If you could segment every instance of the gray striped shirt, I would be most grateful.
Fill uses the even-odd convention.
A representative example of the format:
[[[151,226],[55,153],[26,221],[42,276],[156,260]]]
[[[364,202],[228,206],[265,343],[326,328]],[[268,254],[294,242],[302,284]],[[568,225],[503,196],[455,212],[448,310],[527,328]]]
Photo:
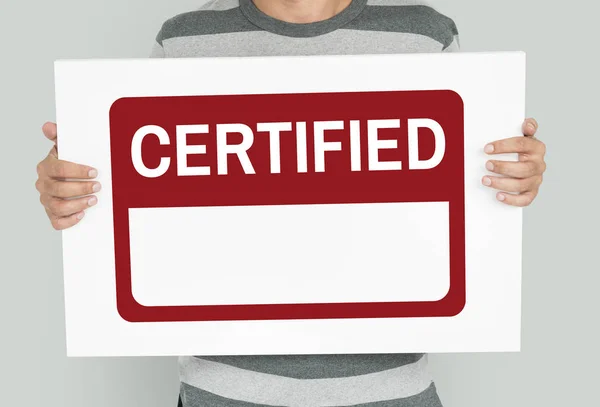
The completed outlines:
[[[179,15],[165,22],[157,36],[151,57],[175,58],[194,57],[295,55],[325,55],[458,51],[458,31],[453,21],[419,0],[353,0],[347,8],[328,20],[306,24],[294,24],[275,19],[263,13],[249,0],[212,0],[199,10]],[[427,354],[373,354],[369,355],[332,355],[180,357],[181,398],[185,407],[315,406],[414,407],[441,407],[440,401],[427,368]]]

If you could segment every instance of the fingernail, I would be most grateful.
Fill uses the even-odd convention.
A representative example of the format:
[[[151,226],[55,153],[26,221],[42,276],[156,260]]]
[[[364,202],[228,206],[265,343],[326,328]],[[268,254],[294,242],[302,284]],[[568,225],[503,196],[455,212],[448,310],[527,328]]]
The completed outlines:
[[[529,122],[528,121],[527,128],[533,131],[537,130],[536,129],[535,125],[533,123]]]
[[[96,205],[98,201],[96,197],[93,197],[88,200],[88,206],[92,206]]]
[[[93,186],[93,192],[99,192],[101,188],[101,185],[99,183],[95,183]]]
[[[490,186],[492,183],[491,179],[488,177],[484,177],[482,181],[483,185],[488,186]]]
[[[98,174],[98,171],[95,169],[91,169],[88,173],[88,177],[91,178],[96,178]]]
[[[485,146],[484,151],[487,153],[493,153],[494,151],[494,146],[491,144],[489,144]]]
[[[507,197],[503,194],[499,194],[498,193],[497,198],[500,201],[504,201],[506,198]]]
[[[80,220],[84,217],[84,212],[80,212],[77,216],[77,219]]]
[[[493,171],[494,169],[494,164],[492,162],[488,161],[486,164],[486,169],[490,171]]]

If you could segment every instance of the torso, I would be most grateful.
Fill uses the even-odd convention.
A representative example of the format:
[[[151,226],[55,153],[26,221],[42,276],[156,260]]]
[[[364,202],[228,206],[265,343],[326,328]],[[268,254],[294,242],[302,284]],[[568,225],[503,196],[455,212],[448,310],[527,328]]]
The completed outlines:
[[[172,58],[236,56],[368,54],[458,51],[457,29],[453,21],[418,0],[355,0],[343,11],[332,19],[310,24],[292,24],[273,19],[260,12],[250,0],[212,0],[199,10],[177,16],[165,22],[157,37],[151,56]],[[378,354],[371,355],[236,356],[180,357],[181,398],[185,407],[317,406],[410,407],[442,407],[427,367],[427,354]]]

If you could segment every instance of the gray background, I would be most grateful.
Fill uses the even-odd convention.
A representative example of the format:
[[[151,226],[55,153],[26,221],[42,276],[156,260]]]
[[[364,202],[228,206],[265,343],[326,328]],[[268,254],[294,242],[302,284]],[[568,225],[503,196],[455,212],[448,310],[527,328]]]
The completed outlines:
[[[600,69],[596,28],[599,4],[591,0],[554,1],[540,0],[440,0],[431,2],[456,21],[460,31],[463,51],[523,50],[528,52],[528,114],[537,118],[541,124],[539,136],[548,144],[548,170],[543,190],[536,203],[525,211],[524,239],[523,330],[522,353],[513,354],[431,355],[431,366],[446,407],[521,406],[572,406],[596,404],[600,342],[598,324],[600,273],[598,258],[598,151],[600,147],[597,119]],[[175,358],[67,359],[65,353],[60,233],[51,230],[34,189],[36,163],[43,158],[51,146],[41,135],[40,126],[47,120],[54,120],[53,61],[59,58],[146,57],[162,21],[175,14],[199,7],[201,0],[110,0],[92,1],[70,0],[2,0],[0,4],[0,71],[0,116],[2,125],[0,207],[2,218],[0,229],[0,332],[0,406],[96,407],[120,406],[174,407],[178,384]]]

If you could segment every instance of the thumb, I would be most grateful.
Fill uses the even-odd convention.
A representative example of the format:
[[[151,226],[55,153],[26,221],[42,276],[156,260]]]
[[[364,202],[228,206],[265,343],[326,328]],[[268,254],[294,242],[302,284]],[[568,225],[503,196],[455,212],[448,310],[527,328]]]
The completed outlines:
[[[57,127],[56,123],[48,122],[42,126],[42,130],[45,137],[56,144],[57,138]]]

